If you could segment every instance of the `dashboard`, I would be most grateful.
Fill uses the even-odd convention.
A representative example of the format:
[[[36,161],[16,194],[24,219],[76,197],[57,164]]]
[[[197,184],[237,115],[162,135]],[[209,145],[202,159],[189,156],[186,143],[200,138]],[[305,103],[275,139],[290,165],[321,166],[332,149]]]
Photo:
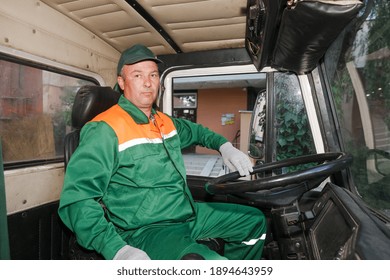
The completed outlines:
[[[310,192],[306,194],[296,203],[292,205],[271,210],[274,239],[278,247],[278,256],[268,248],[267,254],[271,254],[271,258],[290,259],[344,260],[353,259],[390,259],[390,231],[389,224],[360,203],[360,198],[352,194],[348,191],[329,182],[321,192]]]

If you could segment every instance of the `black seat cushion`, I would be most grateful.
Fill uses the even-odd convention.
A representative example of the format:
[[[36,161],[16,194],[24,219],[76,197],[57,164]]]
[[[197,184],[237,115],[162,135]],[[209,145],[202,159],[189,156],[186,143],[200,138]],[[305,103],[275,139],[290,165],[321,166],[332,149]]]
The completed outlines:
[[[97,115],[106,110],[117,103],[121,94],[109,87],[105,87],[92,85],[87,85],[80,88],[76,94],[72,110],[71,117],[72,131],[65,136],[64,143],[64,158],[65,168],[66,168],[71,156],[78,146],[80,131],[83,126]]]
[[[73,129],[79,129],[98,114],[106,110],[118,102],[118,100],[121,94],[109,87],[96,86],[92,86],[88,85],[80,88],[76,95],[73,106],[71,118],[72,124]]]

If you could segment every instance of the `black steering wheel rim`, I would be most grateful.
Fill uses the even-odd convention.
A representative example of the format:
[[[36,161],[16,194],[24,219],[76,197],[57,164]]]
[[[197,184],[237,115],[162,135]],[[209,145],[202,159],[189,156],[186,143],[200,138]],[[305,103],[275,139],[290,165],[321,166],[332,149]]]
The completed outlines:
[[[261,178],[249,181],[243,180],[232,182],[228,181],[237,180],[240,176],[239,172],[234,172],[214,178],[206,183],[205,188],[208,193],[213,194],[235,194],[249,192],[255,192],[263,190],[269,190],[275,188],[303,182],[322,177],[326,178],[330,175],[345,168],[350,165],[352,161],[352,156],[349,154],[340,152],[338,153],[324,153],[302,156],[254,166],[251,175],[262,172],[269,172],[274,170],[297,165],[311,163],[320,163],[317,165],[306,169],[288,173]]]

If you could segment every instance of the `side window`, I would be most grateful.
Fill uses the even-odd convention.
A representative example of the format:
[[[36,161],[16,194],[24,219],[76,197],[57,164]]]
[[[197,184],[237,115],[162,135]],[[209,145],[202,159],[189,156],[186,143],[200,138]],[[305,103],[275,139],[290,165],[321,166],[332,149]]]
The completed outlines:
[[[308,120],[308,116],[304,104],[302,94],[297,76],[293,74],[283,73],[275,73],[274,83],[275,105],[275,115],[276,151],[276,160],[281,160],[309,154],[316,153],[313,139]]]
[[[63,140],[66,133],[70,128],[70,112],[75,94],[79,87],[86,84],[93,84],[92,81],[57,73],[0,59],[0,133],[3,149],[3,156],[5,167],[30,162],[45,160],[52,160],[62,158],[63,154]]]
[[[326,57],[327,72],[331,86],[344,143],[344,149],[354,156],[351,172],[358,192],[367,203],[377,210],[381,210],[389,215],[390,203],[390,48],[390,27],[389,23],[390,13],[390,3],[386,0],[378,0],[373,2],[373,7],[370,13],[359,28],[355,27],[357,31],[352,41],[349,37],[347,43],[353,42],[345,53],[341,53],[339,62],[334,60],[339,45],[349,45],[342,42],[336,42]]]

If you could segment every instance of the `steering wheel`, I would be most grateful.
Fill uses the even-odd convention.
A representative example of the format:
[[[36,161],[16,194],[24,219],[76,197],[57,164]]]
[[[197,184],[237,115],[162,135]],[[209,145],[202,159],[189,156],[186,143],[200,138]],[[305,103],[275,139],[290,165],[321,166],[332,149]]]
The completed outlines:
[[[303,164],[314,163],[318,163],[318,165],[301,170],[293,172],[261,178],[249,181],[243,180],[236,181],[240,176],[238,171],[227,174],[213,179],[207,182],[205,186],[206,191],[211,194],[236,194],[248,192],[255,192],[263,190],[268,190],[293,184],[296,184],[320,178],[325,178],[332,174],[345,168],[351,164],[352,160],[352,156],[345,153],[322,153],[320,154],[307,155],[254,166],[251,174],[264,173],[283,168]]]

